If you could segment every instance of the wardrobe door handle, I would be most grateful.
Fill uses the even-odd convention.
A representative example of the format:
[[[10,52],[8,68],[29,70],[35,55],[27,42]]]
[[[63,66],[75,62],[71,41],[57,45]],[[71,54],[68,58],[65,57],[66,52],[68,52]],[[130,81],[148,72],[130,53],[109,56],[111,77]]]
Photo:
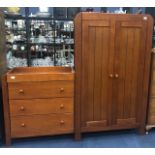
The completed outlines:
[[[109,77],[112,78],[114,77],[113,74],[109,74]]]
[[[119,78],[119,75],[117,74],[115,74],[115,78]]]

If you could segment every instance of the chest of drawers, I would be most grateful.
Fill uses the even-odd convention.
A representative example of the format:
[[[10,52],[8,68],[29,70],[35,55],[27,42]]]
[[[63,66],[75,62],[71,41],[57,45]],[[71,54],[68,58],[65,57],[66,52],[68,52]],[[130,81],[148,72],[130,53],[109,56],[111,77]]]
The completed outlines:
[[[40,68],[33,67],[28,68],[16,68],[10,71],[5,75],[3,77],[3,101],[5,124],[6,144],[11,144],[11,139],[14,138],[27,137],[47,135],[52,135],[69,133],[73,133],[73,112],[74,104],[73,106],[74,94],[74,73],[71,68],[65,67],[38,67]]]

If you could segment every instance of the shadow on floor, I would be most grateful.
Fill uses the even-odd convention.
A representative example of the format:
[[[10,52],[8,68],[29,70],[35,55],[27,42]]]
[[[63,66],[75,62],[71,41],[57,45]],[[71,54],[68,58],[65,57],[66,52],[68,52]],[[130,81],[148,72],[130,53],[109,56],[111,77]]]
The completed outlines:
[[[151,129],[148,135],[141,135],[136,131],[138,130],[129,130],[113,131],[93,133],[88,133],[82,134],[82,138],[81,141],[75,141],[74,139],[74,135],[68,135],[50,136],[42,137],[30,138],[14,139],[12,142],[11,148],[155,148],[155,129]],[[4,148],[6,146],[2,143],[1,142],[0,147]]]

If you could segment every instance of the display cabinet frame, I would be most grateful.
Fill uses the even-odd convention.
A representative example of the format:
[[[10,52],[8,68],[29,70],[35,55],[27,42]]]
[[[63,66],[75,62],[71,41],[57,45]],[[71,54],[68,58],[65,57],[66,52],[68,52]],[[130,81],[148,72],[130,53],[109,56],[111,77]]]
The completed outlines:
[[[66,64],[60,63],[57,62],[57,59],[61,59],[62,58],[57,58],[59,54],[58,55],[57,48],[58,46],[62,48],[59,49],[61,49],[66,46],[66,44],[64,40],[63,43],[57,43],[56,40],[58,36],[55,35],[55,32],[60,32],[62,31],[58,29],[57,30],[56,23],[57,22],[63,23],[68,22],[72,22],[73,23],[73,18],[68,18],[70,17],[69,15],[63,18],[58,18],[51,15],[52,16],[47,17],[41,16],[31,17],[30,14],[30,8],[28,7],[26,7],[24,11],[25,11],[25,16],[20,16],[15,15],[5,14],[5,20],[24,20],[25,22],[25,33],[26,33],[25,37],[26,41],[25,42],[27,56],[27,66],[33,66],[32,61],[31,46],[33,45],[37,46],[36,45],[44,47],[45,46],[49,48],[53,48],[53,52],[51,53],[52,57],[50,57],[53,62],[53,66],[63,66],[68,65],[67,60],[66,61],[65,60]],[[50,23],[50,21],[52,21],[54,22],[54,26],[52,31],[54,31],[53,42],[53,43],[48,42],[46,43],[31,43],[30,38],[31,40],[31,22],[34,21],[38,21]],[[70,52],[73,58],[74,48],[74,41],[70,44],[71,43],[67,43],[68,46],[69,44],[71,45],[67,47],[71,47],[71,48]],[[70,33],[71,38],[70,39],[74,40],[73,36],[74,34],[74,28],[73,31],[68,32],[64,30],[64,36],[66,36]],[[80,8],[74,8],[76,9],[76,14],[79,10],[80,12]],[[65,54],[69,52],[64,51]],[[68,15],[68,10],[66,10],[66,11]],[[63,36],[61,32],[61,38]],[[73,62],[71,66],[73,66],[74,63]],[[61,25],[65,26],[63,24]],[[73,25],[75,24],[71,24]],[[63,55],[62,53],[61,55]],[[67,41],[67,38],[66,39]]]

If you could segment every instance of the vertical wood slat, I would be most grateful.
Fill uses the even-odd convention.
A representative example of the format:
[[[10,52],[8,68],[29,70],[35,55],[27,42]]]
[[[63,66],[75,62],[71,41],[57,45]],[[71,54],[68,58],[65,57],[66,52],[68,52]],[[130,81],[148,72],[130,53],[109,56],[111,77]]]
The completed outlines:
[[[115,92],[117,93],[116,98],[117,119],[119,119],[123,118],[124,108],[124,98],[125,90],[124,86],[125,78],[125,62],[127,46],[127,42],[128,40],[127,35],[127,31],[126,31],[120,27],[120,22],[117,22],[116,29],[117,34],[116,35],[118,36],[116,40],[116,50],[115,59],[115,72],[118,73],[119,77],[118,82],[115,83]]]
[[[109,46],[110,50],[109,49],[110,53],[109,55],[110,57],[109,56],[108,72],[109,72],[108,75],[112,74],[114,76],[115,74],[114,70],[115,62],[114,64],[115,58],[115,49],[116,33],[116,19],[112,17],[111,19],[110,36],[110,42]],[[115,106],[115,98],[113,97],[114,93],[114,83],[115,85],[114,77],[113,78],[109,78],[108,87],[109,87],[108,92],[108,124],[109,126],[115,123],[115,113],[116,115]]]
[[[107,64],[109,65],[110,53],[110,47],[109,49],[110,41],[110,27],[106,28],[104,28],[102,33],[103,35],[103,40],[102,51],[103,49],[102,54],[102,64],[101,62],[102,67],[102,71],[101,80],[102,78],[101,87],[101,110],[100,108],[101,112],[101,120],[107,120],[107,123],[109,123],[108,114],[108,108],[109,102],[108,97],[109,87],[108,83],[109,85],[109,80],[108,73],[109,75]],[[103,52],[106,51],[108,52]]]
[[[101,85],[100,81],[102,81],[101,77],[102,75],[102,59],[103,61],[102,57],[102,53],[105,52],[105,53],[108,51],[103,51],[102,45],[103,47],[103,40],[102,42],[103,36],[103,34],[102,34],[104,27],[98,27],[97,29],[96,27],[95,48],[96,46],[95,51],[95,60],[94,64],[95,63],[94,84],[94,120],[101,120]]]
[[[140,30],[140,38],[144,38],[142,39],[140,39],[140,43],[139,50],[140,52],[138,62],[138,75],[137,80],[138,78],[137,85],[137,101],[136,108],[138,109],[136,114],[137,122],[141,122],[142,115],[141,113],[142,111],[145,112],[145,110],[143,110],[143,102],[142,98],[143,92],[143,80],[145,73],[144,74],[145,60],[146,62],[145,58],[146,48],[145,50],[146,46],[146,24],[144,23],[142,28]]]
[[[81,57],[82,55],[81,60],[81,91],[80,89],[81,93],[81,103],[85,103],[83,104],[81,104],[81,118],[82,124],[85,123],[88,118],[88,113],[85,113],[85,109],[88,109],[89,104],[87,98],[88,100],[88,58],[87,51],[89,50],[89,46],[88,45],[90,44],[85,44],[86,39],[88,42],[88,27],[86,22],[83,22],[82,27],[82,50]]]
[[[82,37],[81,39],[82,27],[81,29],[82,21],[82,15],[80,14],[78,15],[77,15],[74,21],[75,27],[75,37],[76,35],[75,40],[75,81],[74,85],[75,83],[75,87],[74,94],[75,92],[74,103],[75,103],[74,106],[75,117],[74,118],[74,124],[75,138],[76,140],[80,140],[81,136],[81,77],[80,79],[81,75],[81,64],[82,62],[81,57],[82,53],[81,42]]]
[[[130,116],[132,118],[136,118],[136,110],[138,110],[135,105],[137,104],[137,90],[138,74],[138,62],[137,58],[138,59],[140,54],[141,54],[139,47],[140,47],[140,28],[139,30],[138,28],[134,30],[134,47],[132,56],[133,58],[132,66],[132,70],[136,70],[133,72],[132,73],[131,91],[131,101]]]
[[[134,37],[133,30],[129,28],[125,31],[128,31],[128,41],[126,55],[125,71],[125,95],[124,99],[125,97],[124,106],[124,118],[130,118],[130,114],[131,98],[131,90],[132,92],[131,88],[132,72],[133,72],[132,67],[132,56],[134,41]]]
[[[94,61],[95,63],[95,52],[96,36],[96,28],[94,27],[89,27],[89,39],[88,37],[89,41],[88,39],[89,45],[90,45],[88,51],[89,49],[88,62],[88,96],[90,96],[86,99],[88,99],[87,103],[84,104],[87,104],[88,114],[87,120],[85,121],[89,121],[93,120],[94,108],[94,78],[95,66]]]

